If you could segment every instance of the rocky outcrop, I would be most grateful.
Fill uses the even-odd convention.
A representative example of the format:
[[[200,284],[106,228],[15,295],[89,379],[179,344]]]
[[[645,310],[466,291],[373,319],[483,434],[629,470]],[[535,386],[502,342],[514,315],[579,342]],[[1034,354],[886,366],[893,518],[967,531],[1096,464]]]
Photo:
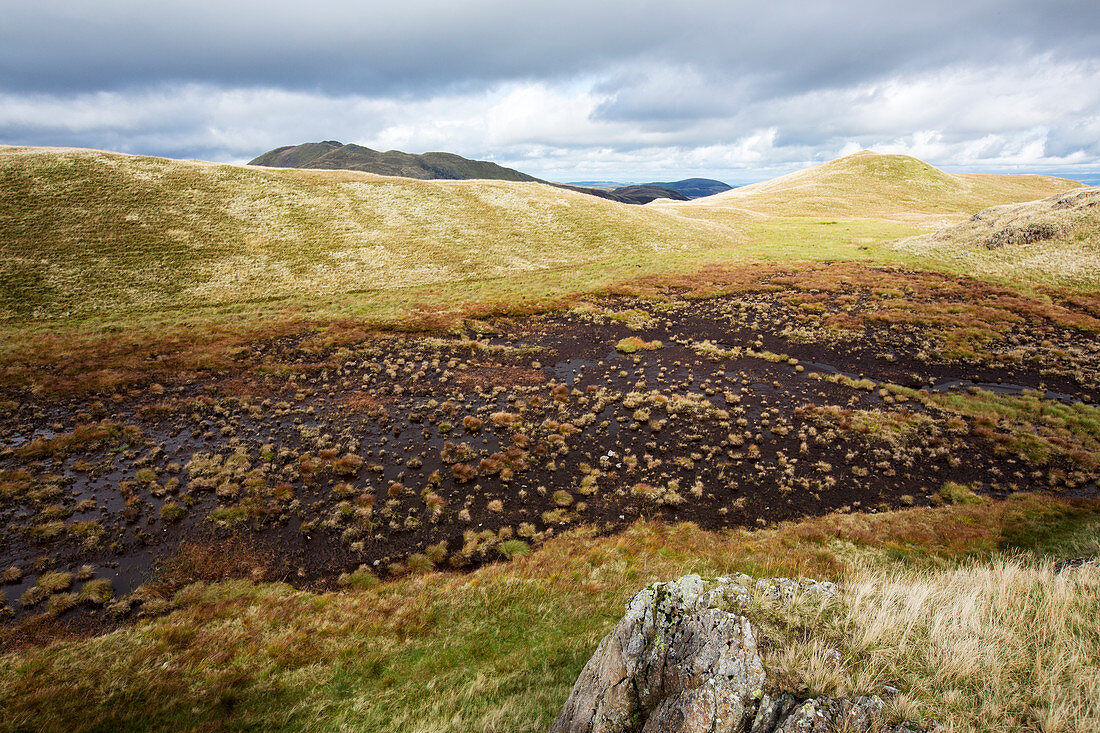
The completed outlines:
[[[749,733],[834,733],[838,731],[857,733],[864,731],[881,731],[885,733],[925,733],[923,728],[907,724],[882,726],[883,700],[877,696],[863,696],[853,699],[820,697],[801,701],[790,695],[782,695],[775,699],[764,695]]]
[[[753,626],[740,612],[752,601],[754,587],[767,595],[788,600],[799,594],[834,594],[836,588],[829,583],[781,578],[758,581],[743,575],[706,581],[694,574],[675,581],[654,584],[637,593],[627,605],[624,617],[604,639],[583,670],[551,731],[557,733],[816,733],[833,730],[860,731],[880,730],[898,733],[914,729],[881,727],[883,701],[876,696],[847,699],[819,698],[803,701],[786,694],[773,699],[764,693],[766,677]]]
[[[754,712],[754,700],[760,698],[765,677],[752,626],[746,618],[724,611],[730,600],[739,604],[737,593],[748,597],[746,589],[733,583],[707,583],[693,574],[675,582],[654,584],[635,595],[627,606],[626,615],[600,645],[582,673],[552,731],[563,733],[614,733],[629,731],[742,731]]]

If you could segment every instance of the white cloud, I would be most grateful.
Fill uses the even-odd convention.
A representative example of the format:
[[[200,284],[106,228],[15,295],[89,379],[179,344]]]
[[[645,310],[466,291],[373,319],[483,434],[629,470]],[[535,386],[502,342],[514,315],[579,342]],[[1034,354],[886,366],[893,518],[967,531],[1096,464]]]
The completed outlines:
[[[766,79],[729,79],[678,62],[650,67],[642,76],[617,67],[564,80],[522,80],[455,88],[420,97],[332,94],[267,87],[226,88],[202,83],[166,84],[122,90],[69,93],[0,93],[0,142],[101,147],[129,152],[243,161],[276,146],[327,138],[410,151],[444,150],[499,162],[553,180],[600,178],[642,180],[704,174],[736,181],[764,177],[865,148],[910,154],[953,170],[1100,171],[1100,61],[1058,59],[1045,52],[1011,64],[957,64],[838,87],[768,95]]]

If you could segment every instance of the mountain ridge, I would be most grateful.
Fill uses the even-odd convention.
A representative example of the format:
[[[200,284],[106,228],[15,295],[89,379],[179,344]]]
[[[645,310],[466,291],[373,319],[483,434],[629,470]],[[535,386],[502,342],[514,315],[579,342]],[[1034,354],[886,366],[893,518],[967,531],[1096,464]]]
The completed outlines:
[[[424,180],[502,180],[522,182],[543,182],[535,177],[490,161],[473,160],[453,153],[437,152],[414,154],[393,150],[383,152],[355,144],[346,144],[330,140],[275,148],[249,161],[248,165],[269,167],[332,170],[352,170]]]
[[[453,153],[435,152],[416,154],[393,150],[383,152],[355,144],[344,144],[334,139],[279,147],[257,156],[247,165],[268,167],[328,170],[350,170],[424,180],[498,180],[541,183],[627,204],[645,204],[659,198],[684,201],[731,188],[722,182],[696,178],[668,183],[653,183],[621,186],[611,189],[547,181],[492,162],[469,159]],[[710,193],[693,193],[706,190]]]

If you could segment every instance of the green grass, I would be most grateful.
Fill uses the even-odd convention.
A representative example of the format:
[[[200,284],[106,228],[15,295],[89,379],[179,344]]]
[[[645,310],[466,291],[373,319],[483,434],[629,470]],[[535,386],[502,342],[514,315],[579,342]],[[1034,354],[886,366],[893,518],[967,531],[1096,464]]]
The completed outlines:
[[[187,587],[177,595],[171,615],[147,620],[100,637],[23,650],[0,657],[0,729],[124,730],[221,728],[340,729],[415,731],[541,731],[547,728],[596,643],[618,619],[629,596],[648,583],[694,572],[709,576],[745,571],[759,576],[804,575],[848,581],[857,590],[870,573],[892,577],[891,594],[929,584],[965,597],[967,576],[988,584],[970,563],[995,557],[1005,548],[1049,557],[1080,549],[1079,538],[1100,528],[1097,505],[1022,498],[1016,500],[866,515],[833,515],[759,531],[704,532],[691,525],[638,524],[611,538],[583,529],[554,540],[530,555],[463,575],[436,572],[334,593],[310,593],[281,585],[240,581]],[[979,665],[943,688],[927,683],[943,671],[931,655],[904,660],[914,644],[883,645],[881,636],[849,634],[844,638],[845,676],[830,680],[809,664],[789,685],[858,690],[885,680],[906,682],[905,711],[927,716],[950,709],[965,730],[981,729],[981,705],[969,711],[952,689],[979,686],[989,670]],[[777,624],[766,614],[760,618],[778,653],[788,635],[810,639],[795,650],[836,643],[841,630],[870,627],[862,610],[892,604],[897,596],[860,593],[849,598],[854,610],[801,608],[793,623]],[[1057,643],[1097,649],[1096,633],[1065,631]],[[1096,604],[1100,578],[1079,590],[1079,604]],[[1054,582],[1048,570],[1026,575],[1030,589]],[[1022,713],[1002,698],[993,712],[1007,720]],[[939,616],[927,608],[918,625],[924,635]],[[1041,683],[1027,690],[1031,700],[1049,690]],[[1044,667],[1025,662],[1019,674],[1030,675]],[[1000,631],[1015,634],[1025,628],[1002,622]],[[877,615],[875,623],[890,625],[891,615]],[[785,660],[773,653],[769,663],[780,667]]]
[[[743,225],[750,241],[737,249],[737,257],[754,261],[794,261],[798,260],[827,261],[833,260],[908,263],[913,259],[882,246],[884,242],[911,235],[921,230],[910,224],[876,219],[826,219],[811,217],[776,217],[762,220],[756,219],[745,220]]]
[[[916,398],[941,409],[977,420],[977,430],[987,429],[985,435],[1003,447],[1017,453],[1030,462],[1044,464],[1056,457],[1068,459],[1087,471],[1094,472],[1100,464],[1100,407],[1080,402],[1070,404],[1044,399],[1036,391],[1019,395],[1001,395],[981,389],[972,389],[964,392],[930,393]]]

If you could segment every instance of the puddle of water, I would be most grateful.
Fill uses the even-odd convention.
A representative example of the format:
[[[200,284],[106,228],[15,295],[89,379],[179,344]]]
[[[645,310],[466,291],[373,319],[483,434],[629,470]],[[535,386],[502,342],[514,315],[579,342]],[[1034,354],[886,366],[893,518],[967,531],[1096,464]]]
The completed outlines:
[[[1016,384],[975,382],[968,380],[953,380],[945,382],[938,383],[931,387],[932,391],[943,392],[958,389],[966,390],[972,388],[976,388],[993,393],[1011,396],[1020,396],[1026,393],[1037,394],[1041,399],[1061,402],[1069,404],[1080,402],[1079,398],[1068,394],[1041,390]]]

